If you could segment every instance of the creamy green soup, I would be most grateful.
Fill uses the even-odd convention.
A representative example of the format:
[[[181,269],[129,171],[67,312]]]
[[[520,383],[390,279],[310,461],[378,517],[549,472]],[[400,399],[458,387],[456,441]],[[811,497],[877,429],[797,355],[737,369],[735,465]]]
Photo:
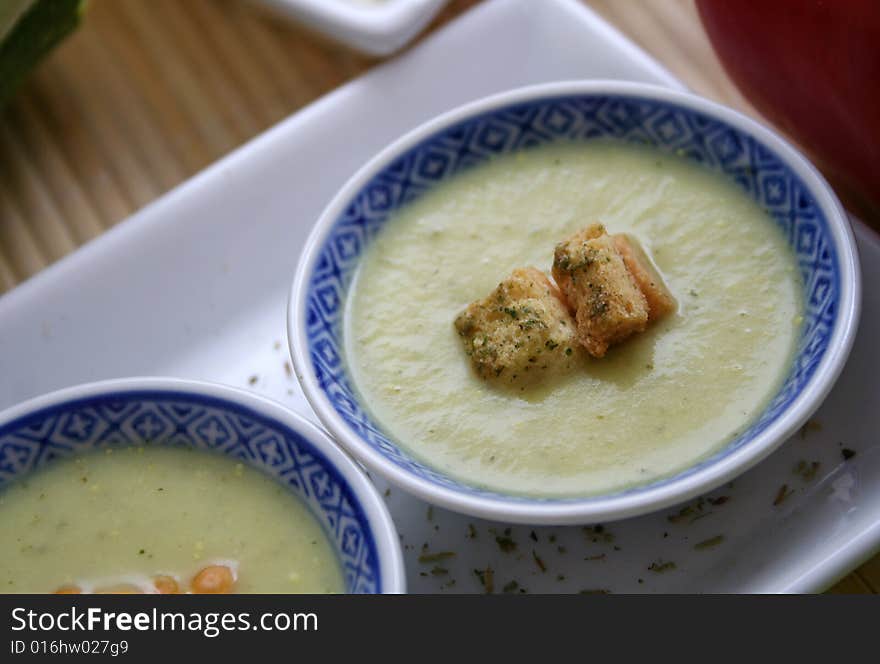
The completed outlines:
[[[753,421],[778,388],[789,365],[802,319],[802,286],[795,260],[779,229],[762,209],[726,180],[684,160],[644,148],[612,143],[552,145],[503,157],[450,179],[397,213],[382,230],[364,257],[348,297],[345,336],[347,359],[356,384],[376,420],[397,443],[425,463],[470,484],[505,492],[544,496],[575,496],[609,492],[669,475],[720,449]],[[678,312],[613,349],[602,360],[586,360],[581,370],[523,393],[503,392],[475,376],[452,322],[469,302],[487,295],[513,268],[532,265],[549,273],[555,244],[593,221],[602,221],[611,233],[632,233],[650,254],[678,302]]]
[[[174,578],[181,592],[189,592],[192,579],[209,564],[231,568],[236,578],[231,593],[319,593],[344,591],[344,582],[337,558],[319,523],[289,490],[263,473],[221,455],[182,448],[146,447],[108,449],[60,461],[11,484],[0,493],[0,521],[4,535],[0,540],[0,591],[8,593],[46,593],[70,586],[91,592],[127,587],[155,593],[154,582],[160,576]]]

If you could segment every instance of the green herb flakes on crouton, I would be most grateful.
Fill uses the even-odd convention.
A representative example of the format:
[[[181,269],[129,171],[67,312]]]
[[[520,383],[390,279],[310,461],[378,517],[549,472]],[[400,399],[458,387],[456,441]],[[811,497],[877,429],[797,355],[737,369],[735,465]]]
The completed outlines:
[[[577,337],[589,354],[597,358],[603,357],[609,347],[646,328],[649,317],[649,307],[646,299],[617,249],[613,238],[609,236],[602,224],[592,224],[556,246],[552,274],[576,320]]]
[[[472,303],[455,319],[455,328],[462,339],[466,351],[478,376],[484,379],[515,385],[523,385],[537,381],[551,373],[565,372],[581,359],[575,332],[575,324],[555,285],[539,269],[531,268],[517,268],[488,296]]]

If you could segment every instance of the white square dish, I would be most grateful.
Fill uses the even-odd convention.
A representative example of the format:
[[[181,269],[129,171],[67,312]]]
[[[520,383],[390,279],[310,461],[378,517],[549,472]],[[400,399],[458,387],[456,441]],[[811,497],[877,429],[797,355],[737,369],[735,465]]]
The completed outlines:
[[[380,56],[390,54],[401,48],[421,31],[448,0],[260,0],[276,12],[294,19],[350,47],[368,54]]]
[[[480,5],[399,58],[342,87],[283,122],[78,251],[0,299],[0,408],[57,388],[91,380],[141,374],[196,378],[252,388],[315,420],[288,368],[284,331],[287,294],[302,243],[326,203],[356,169],[390,141],[438,113],[494,92],[533,83],[577,78],[609,78],[640,81],[682,88],[678,81],[577,1],[494,0]],[[483,522],[435,509],[392,488],[387,500],[405,546],[409,589],[413,592],[482,592],[491,566],[494,589],[519,592],[650,591],[802,592],[823,589],[870,555],[880,544],[880,450],[874,413],[880,412],[880,351],[873,341],[880,333],[880,302],[869,292],[863,305],[861,328],[847,368],[816,417],[817,422],[729,487],[688,505],[595,529],[530,527]],[[880,280],[880,239],[856,223],[866,285]],[[820,464],[808,481],[794,472],[800,462]],[[843,448],[857,453],[844,462]],[[792,492],[777,500],[782,485]]]

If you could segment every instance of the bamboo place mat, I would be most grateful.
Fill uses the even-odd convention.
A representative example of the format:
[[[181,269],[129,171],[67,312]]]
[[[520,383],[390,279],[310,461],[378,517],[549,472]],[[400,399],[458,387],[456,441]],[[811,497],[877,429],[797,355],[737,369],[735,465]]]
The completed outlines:
[[[360,56],[273,16],[244,0],[91,0],[83,25],[37,68],[11,104],[0,114],[0,293],[10,289],[105,230],[263,130],[372,66],[377,60]],[[587,0],[596,11],[650,53],[696,92],[757,116],[725,76],[703,32],[691,0]],[[880,591],[880,559],[879,555],[837,584],[832,592],[873,593]],[[435,29],[471,6],[478,0],[453,0],[429,28]]]

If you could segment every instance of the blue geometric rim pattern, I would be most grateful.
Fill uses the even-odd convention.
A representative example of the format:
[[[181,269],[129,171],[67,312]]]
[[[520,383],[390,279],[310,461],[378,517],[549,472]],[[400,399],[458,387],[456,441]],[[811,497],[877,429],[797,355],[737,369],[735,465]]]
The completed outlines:
[[[771,215],[784,234],[797,259],[803,279],[805,299],[802,333],[790,374],[757,421],[716,454],[674,476],[621,491],[617,496],[643,492],[689,476],[749,443],[783,413],[806,386],[826,352],[837,318],[840,290],[839,266],[828,222],[806,185],[777,155],[743,131],[697,111],[666,102],[626,95],[587,95],[549,97],[511,105],[471,117],[430,136],[385,167],[357,193],[334,224],[318,254],[313,271],[309,276],[305,315],[309,354],[319,385],[338,414],[367,443],[397,465],[430,482],[460,492],[515,503],[530,502],[555,503],[590,502],[584,497],[544,499],[502,494],[467,485],[433,471],[396,446],[362,406],[344,361],[342,319],[347,291],[363,251],[395,211],[445,179],[496,156],[559,141],[613,140],[650,146],[697,163],[732,180]]]
[[[132,391],[107,394],[64,402],[27,415],[0,427],[0,487],[49,462],[89,450],[144,443],[197,448],[233,457],[259,469],[292,490],[321,524],[338,554],[349,593],[379,593],[382,587],[376,545],[370,524],[359,502],[346,481],[322,452],[294,430],[242,406],[220,399],[187,393],[166,391]]]

